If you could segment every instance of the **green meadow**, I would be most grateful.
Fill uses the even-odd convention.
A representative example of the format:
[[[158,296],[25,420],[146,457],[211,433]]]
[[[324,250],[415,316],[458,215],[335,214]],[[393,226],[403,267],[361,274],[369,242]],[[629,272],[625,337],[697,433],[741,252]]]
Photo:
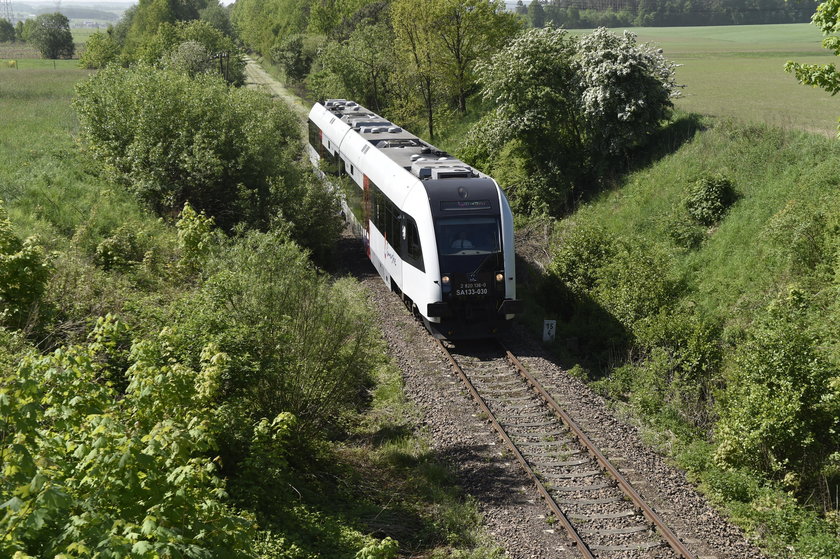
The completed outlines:
[[[749,122],[763,123],[788,129],[801,129],[829,136],[836,134],[840,107],[840,96],[833,97],[822,90],[800,85],[792,75],[783,71],[784,64],[790,60],[818,64],[832,63],[835,57],[821,46],[822,35],[816,27],[810,24],[661,28],[632,28],[642,42],[650,42],[662,48],[666,57],[680,65],[677,71],[677,82],[685,86],[676,106],[683,111],[699,113],[717,117],[733,117]]]
[[[145,222],[149,219],[130,195],[94,172],[77,148],[74,137],[78,129],[78,122],[71,104],[75,84],[89,75],[89,71],[80,69],[76,60],[58,61],[55,70],[50,60],[22,60],[18,70],[0,63],[0,113],[3,122],[0,132],[0,198],[14,226],[22,236],[37,234],[48,249],[64,249],[72,236],[76,245],[88,249],[98,236],[123,224]],[[29,64],[43,63],[40,68]]]

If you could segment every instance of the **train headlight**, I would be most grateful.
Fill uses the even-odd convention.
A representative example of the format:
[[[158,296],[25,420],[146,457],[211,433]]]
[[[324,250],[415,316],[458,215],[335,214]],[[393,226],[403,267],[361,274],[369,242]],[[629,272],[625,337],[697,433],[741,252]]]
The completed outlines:
[[[448,275],[444,275],[441,277],[441,281],[443,285],[448,285],[450,282],[450,278]]]
[[[496,281],[500,283],[504,281],[504,275],[502,272],[498,272],[495,277]]]

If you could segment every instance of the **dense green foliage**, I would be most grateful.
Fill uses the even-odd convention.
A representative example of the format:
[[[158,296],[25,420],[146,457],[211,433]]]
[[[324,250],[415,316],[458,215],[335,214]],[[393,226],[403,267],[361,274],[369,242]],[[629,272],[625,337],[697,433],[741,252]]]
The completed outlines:
[[[209,352],[201,370],[193,370],[175,361],[165,332],[156,340],[135,343],[128,354],[118,344],[128,335],[119,323],[107,318],[100,320],[87,345],[64,347],[47,356],[25,356],[13,374],[4,378],[0,394],[3,470],[1,490],[4,500],[2,553],[7,557],[22,551],[24,556],[85,555],[95,552],[104,557],[177,555],[182,557],[247,556],[248,536],[253,522],[224,505],[224,484],[215,473],[215,465],[203,455],[214,446],[212,432],[219,429],[208,406],[214,400],[222,355]],[[115,383],[104,380],[113,375],[124,375],[125,392],[115,390]]]
[[[39,301],[50,273],[50,268],[43,250],[36,239],[32,237],[22,240],[16,236],[2,206],[0,206],[0,324],[16,328],[23,328],[36,311],[36,306]]]
[[[519,23],[513,15],[505,11],[503,3],[472,0],[438,0],[420,3],[400,0],[345,0],[326,3],[309,0],[275,0],[271,2],[243,0],[234,5],[231,17],[241,38],[252,48],[282,65],[289,81],[303,83],[313,98],[352,98],[405,126],[425,127],[431,138],[450,111],[467,111],[467,99],[475,90],[475,69],[479,61],[485,60],[519,29]]]
[[[471,131],[461,151],[466,160],[498,178],[506,186],[516,208],[525,213],[548,212],[556,215],[582,192],[593,189],[608,170],[618,165],[631,149],[643,144],[669,115],[675,86],[672,66],[659,52],[648,45],[637,45],[634,34],[626,32],[620,37],[602,28],[580,38],[569,35],[564,29],[532,29],[514,39],[485,65],[478,66],[483,99],[494,107]],[[506,176],[510,169],[521,166],[524,173]]]
[[[821,88],[834,95],[840,91],[840,73],[834,64],[826,64],[822,65],[788,62],[785,67],[786,71],[793,72],[801,83]],[[819,5],[813,17],[813,23],[818,26],[826,37],[823,41],[823,47],[833,52],[835,56],[840,56],[840,0],[827,0]]]
[[[5,42],[11,42],[15,40],[15,30],[13,25],[9,20],[4,18],[0,18],[0,43]]]
[[[26,40],[34,45],[40,52],[43,58],[53,59],[62,58],[71,58],[76,50],[69,27],[69,20],[61,12],[51,14],[44,14],[37,17],[27,35]]]
[[[92,69],[103,68],[110,63],[118,61],[120,52],[120,47],[118,43],[114,38],[112,33],[100,32],[99,31],[90,36],[85,44],[85,49],[80,58],[80,64],[83,68]]]
[[[9,147],[0,163],[0,191],[10,218],[0,222],[0,296],[23,311],[17,324],[6,311],[0,331],[0,528],[7,536],[0,545],[1,556],[206,557],[252,557],[278,559],[393,557],[401,550],[479,559],[500,557],[499,550],[482,544],[479,514],[436,462],[433,452],[412,436],[414,411],[403,400],[399,372],[386,363],[362,293],[352,281],[323,276],[309,258],[327,262],[340,222],[333,194],[293,162],[270,179],[283,202],[260,233],[249,229],[262,209],[243,203],[242,224],[228,237],[214,219],[190,205],[169,208],[161,219],[142,207],[126,187],[131,184],[79,150],[71,135],[80,126],[70,104],[74,84],[88,73],[68,68],[16,71],[15,82],[4,86],[0,107],[9,117],[0,130],[0,142]],[[126,118],[124,111],[105,112],[99,116]],[[292,140],[282,156],[297,157]],[[217,80],[212,86],[242,97]],[[311,253],[300,248],[295,239],[314,248]],[[131,71],[109,68],[105,74]]]
[[[289,110],[272,102],[267,96],[249,90],[231,89],[216,77],[201,74],[191,78],[188,74],[140,66],[132,69],[106,68],[79,85],[75,105],[79,113],[81,133],[93,156],[115,170],[128,187],[159,212],[166,214],[178,211],[187,200],[197,209],[213,216],[218,224],[228,229],[242,220],[252,226],[265,227],[282,207],[285,199],[281,177],[295,172],[294,162],[299,150],[297,125]]]

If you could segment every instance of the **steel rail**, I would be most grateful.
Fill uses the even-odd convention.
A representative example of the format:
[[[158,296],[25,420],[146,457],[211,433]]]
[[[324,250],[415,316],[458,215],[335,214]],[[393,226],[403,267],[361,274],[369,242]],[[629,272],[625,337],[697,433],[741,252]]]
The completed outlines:
[[[690,552],[672,531],[624,477],[609,461],[574,421],[557,403],[553,398],[527,370],[522,364],[498,339],[497,341],[505,352],[508,360],[561,420],[586,448],[590,455],[594,457],[605,471],[614,478],[621,490],[654,526],[662,537],[675,552],[685,559],[696,559],[695,555]]]
[[[448,350],[439,339],[435,339],[450,361],[453,371],[457,373],[480,408],[487,416],[491,424],[513,454],[530,479],[534,482],[539,493],[552,512],[564,528],[571,539],[573,544],[585,559],[595,559],[595,555],[581,537],[568,518],[558,505],[505,431],[463,370]]]

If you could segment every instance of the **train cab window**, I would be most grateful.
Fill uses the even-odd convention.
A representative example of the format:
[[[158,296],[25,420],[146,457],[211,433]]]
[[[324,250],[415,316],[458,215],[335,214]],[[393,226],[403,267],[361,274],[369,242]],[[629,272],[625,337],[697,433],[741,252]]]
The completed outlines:
[[[440,219],[436,225],[436,229],[439,252],[443,255],[452,255],[467,254],[472,255],[498,253],[501,247],[499,223],[496,217],[467,216],[463,217]]]

